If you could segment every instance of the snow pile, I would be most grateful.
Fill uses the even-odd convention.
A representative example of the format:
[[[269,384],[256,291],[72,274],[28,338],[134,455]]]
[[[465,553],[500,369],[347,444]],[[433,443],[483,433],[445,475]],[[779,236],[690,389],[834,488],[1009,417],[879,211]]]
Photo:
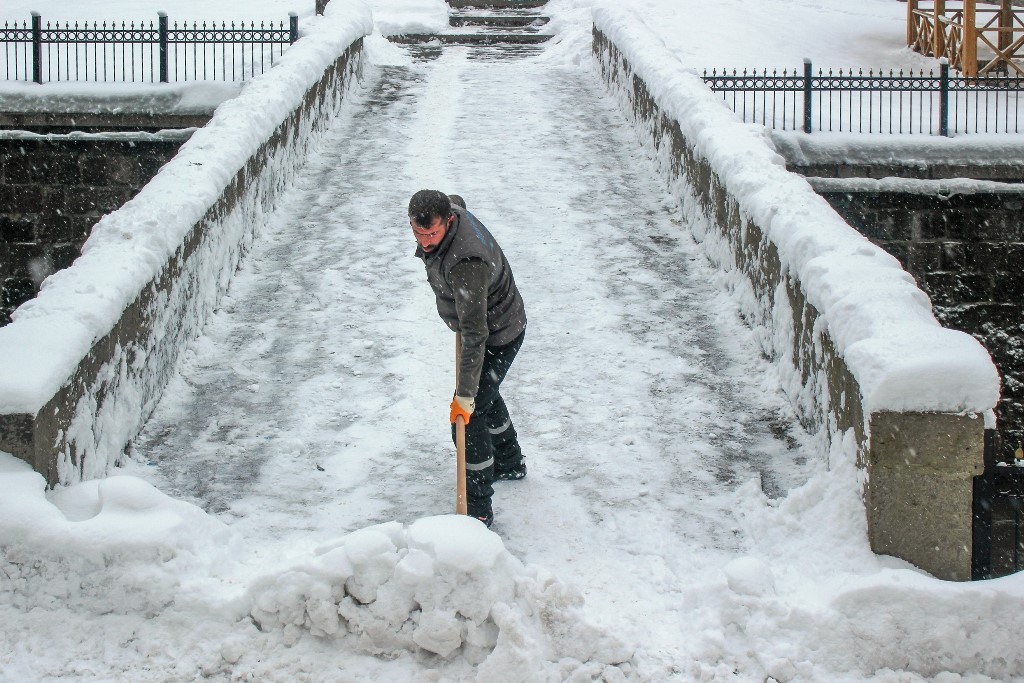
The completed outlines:
[[[853,671],[870,671],[897,666],[931,676],[946,672],[979,672],[998,680],[1010,680],[1024,672],[1024,653],[1019,646],[1019,636],[1009,625],[1017,622],[1024,606],[1024,577],[1017,575],[991,581],[968,583],[940,583],[917,571],[891,569],[851,581],[826,599],[816,603],[813,596],[776,626],[791,635],[793,650],[816,646],[827,647],[833,654],[831,665]],[[756,638],[779,641],[779,633],[761,631]]]
[[[13,455],[0,454],[0,615],[62,614],[72,628],[70,633],[51,616],[37,627],[58,636],[76,654],[41,666],[56,676],[75,673],[74,659],[101,645],[110,632],[156,630],[165,646],[185,649],[180,660],[154,661],[154,645],[131,637],[117,654],[119,667],[152,669],[150,680],[177,680],[167,669],[202,665],[214,671],[259,671],[262,649],[282,644],[304,654],[331,640],[343,641],[342,650],[416,664],[429,661],[460,677],[471,671],[481,681],[635,680],[634,649],[582,619],[582,594],[535,566],[525,567],[508,552],[499,537],[472,518],[451,515],[423,518],[406,527],[395,521],[363,529],[319,548],[312,560],[252,581],[253,567],[240,562],[246,547],[227,526],[190,504],[170,498],[137,477],[115,476],[46,491],[44,479]],[[292,680],[285,669],[260,680]],[[83,627],[89,619],[105,619],[101,627]],[[191,636],[191,628],[204,628],[203,636]]]
[[[449,29],[449,8],[445,0],[369,0],[376,31],[385,36],[412,33],[439,33]]]
[[[232,546],[233,536],[226,526],[190,504],[172,499],[139,478],[122,475],[46,491],[44,478],[14,456],[0,452],[0,551],[0,568],[6,579],[0,582],[0,603],[10,603],[22,609],[75,607],[104,614],[152,611],[172,602],[182,573],[190,568],[214,566]]]
[[[743,554],[723,564],[717,577],[685,586],[686,604],[696,618],[706,620],[693,643],[694,679],[803,681],[921,681],[945,674],[950,682],[963,679],[980,682],[1019,680],[1024,668],[1024,654],[1018,644],[1019,636],[1011,626],[1024,608],[1024,573],[990,581],[957,583],[938,580],[896,558],[874,555],[865,544],[837,540],[866,535],[859,492],[844,482],[856,474],[853,462],[837,461],[838,476],[821,476],[782,499],[769,500],[753,481],[737,492],[738,522],[750,543]]]
[[[606,681],[626,680],[632,671],[632,649],[583,621],[579,613],[583,600],[579,593],[539,569],[524,566],[506,551],[500,538],[473,518],[449,515],[423,518],[406,527],[395,521],[356,531],[340,541],[319,548],[315,559],[260,581],[250,591],[253,617],[263,630],[284,629],[286,639],[296,642],[304,630],[315,636],[345,640],[366,653],[393,657],[407,652],[435,654],[443,658],[462,657],[475,666],[477,681],[566,680],[572,676],[603,677]]]
[[[742,123],[696,75],[689,73],[667,48],[626,9],[606,8],[594,10],[595,25],[616,45],[666,115],[678,123],[685,138],[706,161],[740,206],[777,248],[782,267],[798,279],[803,292],[827,325],[828,335],[860,386],[865,414],[880,411],[984,412],[994,407],[1000,391],[997,371],[985,349],[970,335],[941,327],[932,314],[929,300],[898,261],[848,226],[802,177],[789,173],[764,128]],[[786,304],[785,292],[777,292],[773,300],[750,302],[751,311],[770,331],[764,342],[773,357],[785,358],[792,354],[791,316],[772,307]],[[732,269],[734,246],[718,235],[713,217],[704,215],[699,201],[693,197],[684,204],[688,220],[710,256],[721,268]],[[668,174],[674,166],[670,145],[663,143],[657,151],[651,142],[649,150]],[[693,189],[680,184],[675,190],[682,196],[692,196]]]
[[[930,677],[951,672],[972,673],[998,680],[1017,680],[1024,667],[1024,654],[1018,646],[1019,637],[1008,625],[1014,623],[1024,606],[1024,578],[1018,575],[985,582],[965,583],[943,583],[912,569],[884,569],[868,576],[844,576],[779,598],[774,590],[772,573],[767,564],[755,558],[739,558],[726,567],[726,589],[721,591],[720,613],[724,630],[744,633],[754,661],[748,664],[779,680],[834,680],[837,671],[859,679],[885,670],[912,671]],[[700,659],[717,653],[712,646]],[[810,652],[829,654],[809,659]],[[736,650],[721,655],[736,657]]]
[[[839,575],[792,590],[776,590],[777,577],[768,561],[747,555],[725,565],[720,583],[703,586],[694,600],[702,614],[715,614],[718,623],[707,625],[695,646],[694,677],[730,679],[739,671],[745,673],[736,680],[810,681],[920,681],[924,678],[935,680],[1017,681],[1024,670],[1024,655],[1019,646],[1019,636],[1011,627],[1024,607],[1024,579],[1018,575],[980,583],[942,583],[914,569],[886,568],[866,576]]]

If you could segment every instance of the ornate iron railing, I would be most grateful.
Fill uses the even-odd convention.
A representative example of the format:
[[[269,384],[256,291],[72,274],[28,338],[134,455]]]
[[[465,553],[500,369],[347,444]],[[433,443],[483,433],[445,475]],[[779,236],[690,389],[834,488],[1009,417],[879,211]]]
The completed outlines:
[[[803,70],[747,71],[704,72],[703,80],[712,90],[722,93],[724,99],[744,120],[783,130],[883,133],[917,133],[947,135],[967,133],[1021,132],[1024,114],[1024,76],[951,77],[948,64],[942,64],[939,72],[867,71],[820,71],[814,76],[811,63],[806,60]]]
[[[87,22],[43,23],[39,15],[33,12],[31,22],[5,22],[0,31],[0,42],[5,48],[6,80],[33,81],[37,83],[62,81],[131,82],[160,82],[198,80],[244,80],[268,69],[298,37],[298,18],[293,12],[288,23],[259,23],[195,22],[170,25],[164,12],[159,14],[157,22]]]

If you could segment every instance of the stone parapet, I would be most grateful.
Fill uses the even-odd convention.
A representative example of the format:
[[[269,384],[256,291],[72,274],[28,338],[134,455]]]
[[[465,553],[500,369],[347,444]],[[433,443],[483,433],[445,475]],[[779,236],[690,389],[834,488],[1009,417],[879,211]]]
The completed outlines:
[[[28,461],[51,485],[104,476],[151,414],[183,351],[198,334],[228,286],[239,262],[298,167],[337,113],[362,67],[362,35],[372,29],[368,11],[344,8],[335,14],[337,26],[325,22],[317,38],[297,42],[278,66],[251,84],[236,101],[226,103],[210,121],[217,131],[197,131],[190,143],[203,136],[203,145],[186,145],[129,205],[105,217],[92,233],[105,238],[64,273],[54,287],[44,287],[31,312],[0,331],[0,449]],[[125,263],[97,297],[88,284],[110,267],[103,250],[118,243],[118,234],[126,245],[142,243],[140,262]],[[246,99],[269,97],[261,117],[252,118]],[[195,190],[179,198],[165,196],[182,187],[183,178],[194,178]],[[94,308],[81,315],[67,299],[78,297]],[[41,367],[21,373],[18,358],[31,358]],[[224,149],[212,157],[204,156],[226,137]],[[103,303],[124,296],[123,310]],[[74,357],[79,358],[66,376],[64,367]],[[169,255],[162,264],[154,259],[163,250]],[[67,340],[54,339],[59,330],[67,330]],[[168,215],[168,206],[182,207],[177,214]],[[212,170],[203,164],[213,158]],[[354,23],[347,11],[360,18]]]
[[[863,389],[832,338],[828,321],[811,301],[799,278],[784,264],[779,247],[726,186],[713,162],[700,151],[696,141],[686,138],[679,123],[670,117],[619,48],[595,25],[593,47],[604,81],[621,102],[673,188],[678,188],[684,214],[693,221],[698,240],[708,243],[722,266],[739,273],[759,303],[750,320],[761,336],[773,339],[764,349],[775,361],[793,367],[794,385],[787,388],[804,425],[826,437],[831,447],[852,442],[859,465],[867,471],[864,494],[869,540],[874,552],[896,555],[948,580],[970,579],[971,517],[971,478],[983,465],[983,419],[958,414],[919,412],[874,412],[866,406]]]

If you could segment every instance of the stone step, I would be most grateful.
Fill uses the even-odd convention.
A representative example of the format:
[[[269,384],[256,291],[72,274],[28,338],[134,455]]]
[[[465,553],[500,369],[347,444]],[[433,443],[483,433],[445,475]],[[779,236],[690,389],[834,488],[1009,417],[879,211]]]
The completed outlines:
[[[509,44],[479,45],[468,51],[466,56],[469,61],[505,61],[516,59],[532,57],[541,54],[545,47],[539,44]],[[412,44],[405,46],[411,56],[417,61],[430,61],[440,58],[444,52],[445,47],[437,42],[431,43]]]
[[[527,8],[523,9],[481,8],[474,8],[471,7],[462,9],[451,8],[449,12],[449,16],[463,17],[482,16],[521,17],[527,17],[538,18],[542,16],[541,12],[536,9]]]
[[[456,33],[467,34],[499,34],[512,36],[517,35],[529,35],[544,32],[545,27],[538,25],[536,26],[506,27],[507,26],[468,26],[455,29]]]
[[[552,36],[551,34],[531,33],[495,33],[455,34],[410,34],[387,36],[390,41],[400,44],[417,44],[438,41],[444,44],[465,45],[525,44],[538,44],[549,40]]]
[[[449,17],[449,25],[457,27],[470,26],[475,27],[479,26],[492,27],[515,27],[530,28],[542,26],[550,21],[549,17],[535,15],[458,15],[454,14]]]
[[[536,8],[544,6],[548,0],[447,0],[449,6],[456,9],[469,8],[494,9],[521,9]]]

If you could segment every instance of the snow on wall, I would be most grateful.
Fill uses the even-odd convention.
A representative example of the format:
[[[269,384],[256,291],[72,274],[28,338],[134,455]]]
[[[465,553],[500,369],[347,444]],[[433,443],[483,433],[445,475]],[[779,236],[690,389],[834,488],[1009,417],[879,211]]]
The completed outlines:
[[[814,338],[795,340],[800,331],[787,291],[765,292],[741,273],[734,280],[738,289],[746,289],[747,307],[767,355],[791,366],[790,389],[802,409],[823,420],[830,402],[849,400],[841,395],[829,396],[829,368],[810,376],[793,349],[806,345],[830,344],[857,384],[864,419],[879,411],[926,411],[957,413],[983,413],[992,410],[999,396],[999,376],[986,350],[968,334],[940,327],[932,314],[930,302],[896,260],[848,226],[802,177],[789,173],[764,129],[743,123],[694,74],[687,71],[656,36],[619,8],[594,9],[594,29],[613,43],[622,59],[619,65],[607,63],[613,56],[602,54],[607,81],[632,117],[635,107],[642,112],[635,120],[645,143],[680,197],[695,236],[719,267],[736,272],[738,247],[722,236],[719,224],[729,211],[729,197],[735,200],[742,215],[729,218],[761,233],[751,249],[771,249],[782,282],[791,281],[818,315],[812,323]],[[703,187],[695,189],[681,182],[680,154],[655,121],[664,118],[678,125],[689,151],[709,172]],[[653,102],[635,101],[637,87],[645,88]],[[716,195],[711,205],[700,193]],[[715,182],[728,194],[716,193]]]
[[[103,476],[151,412],[184,344],[198,334],[278,194],[288,183],[326,123],[339,108],[345,87],[352,81],[359,65],[361,38],[372,31],[372,16],[362,4],[333,3],[267,73],[248,82],[239,96],[220,105],[208,125],[197,132],[134,199],[98,222],[73,266],[46,279],[37,298],[15,311],[12,324],[0,329],[0,416],[34,416],[35,432],[35,449],[60,451],[55,473],[47,464],[50,483]],[[34,457],[23,448],[16,454],[30,461]]]
[[[175,601],[182,575],[193,569],[209,574],[213,568],[231,562],[239,544],[229,527],[190,504],[170,498],[137,477],[115,476],[47,491],[44,477],[13,456],[0,451],[0,485],[5,493],[0,502],[0,560],[4,581],[0,581],[0,603],[14,605],[26,611],[67,608],[95,614],[143,612],[152,613]],[[118,579],[110,579],[110,570]]]

